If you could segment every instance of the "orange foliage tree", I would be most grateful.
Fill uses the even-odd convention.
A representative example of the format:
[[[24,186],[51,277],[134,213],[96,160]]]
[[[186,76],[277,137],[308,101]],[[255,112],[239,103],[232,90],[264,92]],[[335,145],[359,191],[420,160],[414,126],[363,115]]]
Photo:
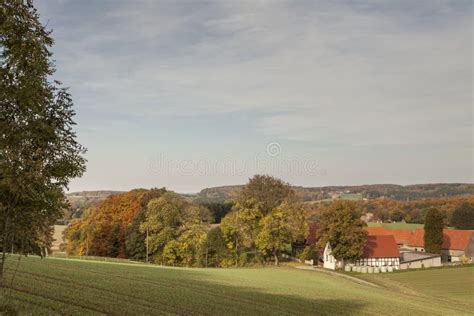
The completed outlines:
[[[131,224],[133,220],[142,207],[141,201],[148,191],[143,189],[132,190],[132,191],[111,196],[94,207],[87,210],[81,218],[72,222],[69,227],[65,230],[64,235],[66,242],[65,250],[69,253],[75,255],[88,255],[126,258],[125,245],[125,236],[127,226]]]

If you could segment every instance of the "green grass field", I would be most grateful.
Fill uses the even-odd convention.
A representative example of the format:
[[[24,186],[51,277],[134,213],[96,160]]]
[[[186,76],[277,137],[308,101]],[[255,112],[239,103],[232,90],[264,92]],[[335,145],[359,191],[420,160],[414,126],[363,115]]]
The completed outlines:
[[[464,304],[469,307],[474,311],[474,266],[466,266],[462,267],[458,267],[435,269],[429,269],[417,271],[413,270],[397,273],[378,275],[367,275],[362,278],[375,283],[397,285],[402,291],[405,290],[421,293],[435,298],[439,300],[457,301],[460,304]]]
[[[368,225],[370,227],[384,227],[387,229],[401,229],[414,230],[417,228],[423,228],[424,226],[423,224],[403,223],[379,223],[369,222]]]
[[[379,288],[356,283],[351,280],[315,271],[303,271],[288,267],[272,268],[210,269],[167,268],[154,266],[87,261],[68,259],[42,259],[35,257],[22,258],[13,286],[3,289],[0,300],[16,307],[24,314],[113,314],[130,315],[141,314],[218,315],[291,315],[367,314],[378,315],[424,315],[428,314],[447,315],[469,315],[474,310],[472,288],[455,284],[473,283],[473,268],[432,270],[433,275],[424,271],[383,275],[383,284]],[[11,257],[7,263],[7,278],[11,279],[17,259]],[[420,293],[416,295],[404,288],[415,289]],[[440,276],[446,281],[429,281]],[[391,287],[391,282],[398,286]]]

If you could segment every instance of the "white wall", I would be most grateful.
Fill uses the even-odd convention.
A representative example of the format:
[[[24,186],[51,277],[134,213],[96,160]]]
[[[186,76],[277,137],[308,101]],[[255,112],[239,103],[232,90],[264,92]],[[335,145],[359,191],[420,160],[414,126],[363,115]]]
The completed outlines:
[[[426,268],[435,267],[439,267],[442,265],[441,262],[441,258],[439,255],[439,257],[416,260],[416,261],[402,263],[399,268],[403,270],[408,269]]]
[[[335,270],[337,265],[337,264],[336,260],[332,254],[332,250],[329,244],[330,243],[327,243],[324,250],[323,255],[323,267],[327,269],[330,269]]]

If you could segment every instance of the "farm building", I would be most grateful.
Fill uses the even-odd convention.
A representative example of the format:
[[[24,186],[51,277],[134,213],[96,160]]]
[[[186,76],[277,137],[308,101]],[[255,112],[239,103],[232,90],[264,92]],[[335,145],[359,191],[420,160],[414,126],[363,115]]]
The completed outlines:
[[[410,230],[402,229],[387,229],[383,227],[367,227],[366,229],[368,233],[368,235],[393,235],[397,244],[399,248],[407,247],[410,243],[412,239],[414,233]]]
[[[423,268],[438,267],[442,266],[441,265],[441,257],[439,254],[435,254],[416,252],[402,252],[401,255],[400,270],[410,269]]]
[[[474,262],[474,230],[458,230],[444,229],[443,231],[442,260],[446,262],[457,262],[462,261],[462,257],[469,262]],[[420,228],[413,233],[411,241],[408,246],[408,248],[415,251],[424,252],[424,229]]]
[[[400,268],[400,254],[395,239],[392,235],[369,235],[363,252],[362,258],[352,263],[355,266],[383,267],[388,266],[398,269]],[[324,266],[325,268],[334,270],[342,267],[342,263],[335,259],[332,253],[331,245],[327,242],[323,255]]]

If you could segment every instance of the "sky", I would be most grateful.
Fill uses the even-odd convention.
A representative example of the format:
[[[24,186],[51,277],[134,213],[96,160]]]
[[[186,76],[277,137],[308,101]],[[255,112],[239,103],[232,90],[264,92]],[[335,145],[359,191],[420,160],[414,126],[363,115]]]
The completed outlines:
[[[75,104],[78,141],[87,148],[87,173],[71,182],[70,191],[95,190],[127,190],[135,188],[165,187],[178,192],[196,192],[207,187],[245,183],[254,173],[272,174],[295,185],[312,186],[388,183],[403,184],[453,182],[473,182],[473,15],[472,1],[198,1],[36,0],[35,4],[43,23],[51,30],[56,43],[52,49],[57,68],[55,77],[69,87]]]

